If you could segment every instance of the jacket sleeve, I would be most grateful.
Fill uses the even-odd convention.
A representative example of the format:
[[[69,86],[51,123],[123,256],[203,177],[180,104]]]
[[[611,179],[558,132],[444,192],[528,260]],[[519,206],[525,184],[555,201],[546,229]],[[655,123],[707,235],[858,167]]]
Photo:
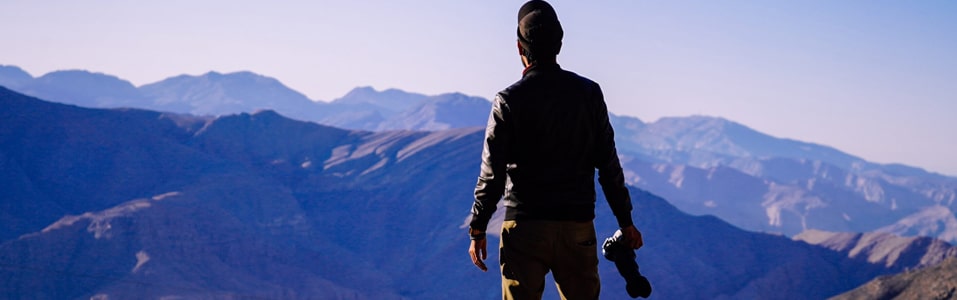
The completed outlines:
[[[598,170],[600,185],[610,207],[617,220],[619,227],[624,228],[634,224],[631,216],[632,206],[630,196],[625,184],[623,172],[617,153],[614,138],[614,132],[609,119],[606,105],[600,87],[596,87],[594,98],[597,104],[596,119],[596,138],[597,147],[595,163]]]
[[[506,146],[509,142],[511,132],[509,120],[509,109],[501,95],[497,95],[494,100],[486,128],[482,158],[481,170],[474,192],[475,200],[472,206],[470,228],[485,231],[498,202],[504,194],[506,182]]]

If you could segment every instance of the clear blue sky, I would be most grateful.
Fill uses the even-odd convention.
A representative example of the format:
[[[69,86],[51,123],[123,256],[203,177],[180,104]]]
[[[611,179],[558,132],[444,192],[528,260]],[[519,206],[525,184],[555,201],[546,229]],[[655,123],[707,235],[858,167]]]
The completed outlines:
[[[872,161],[902,163],[957,176],[957,1],[924,0],[916,1],[853,0],[849,1],[554,1],[566,32],[560,64],[602,83],[611,112],[653,121],[661,117],[698,114],[724,117],[772,135],[833,146]],[[59,69],[83,69],[115,75],[141,85],[176,75],[247,70],[274,77],[315,100],[330,101],[357,86],[400,89],[429,94],[458,91],[487,98],[520,77],[521,68],[515,47],[515,14],[522,1],[233,1],[5,0],[0,3],[0,63],[20,66],[35,76]]]

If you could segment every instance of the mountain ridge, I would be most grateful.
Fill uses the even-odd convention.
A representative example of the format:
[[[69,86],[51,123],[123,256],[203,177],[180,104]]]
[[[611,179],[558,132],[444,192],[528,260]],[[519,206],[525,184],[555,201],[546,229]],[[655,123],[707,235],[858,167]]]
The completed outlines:
[[[696,214],[712,214],[749,230],[795,235],[807,229],[834,231],[870,231],[881,230],[906,235],[929,235],[957,243],[956,217],[940,217],[938,222],[919,222],[913,221],[939,205],[952,212],[957,211],[957,179],[916,168],[894,164],[877,164],[828,146],[771,136],[724,118],[701,116],[663,118],[649,123],[633,117],[611,115],[610,119],[615,128],[619,153],[625,162],[630,183],[663,195],[682,210]],[[176,76],[192,81],[181,89],[191,92],[170,95],[194,95],[197,100],[180,103],[199,103],[203,99],[221,99],[225,108],[217,114],[214,104],[204,111],[194,111],[188,108],[168,109],[181,112],[217,115],[230,109],[229,113],[252,112],[270,106],[283,115],[337,127],[370,131],[397,130],[438,130],[484,126],[488,116],[489,102],[485,99],[453,93],[430,96],[393,89],[378,91],[370,87],[360,87],[331,102],[314,102],[283,85],[278,80],[248,72],[223,74],[211,72],[198,76]],[[239,85],[245,88],[266,91],[273,89],[283,91],[273,96],[268,93],[246,100],[227,96],[229,88],[219,84],[202,83],[205,77],[225,78],[230,76],[258,78],[271,84],[262,88],[252,83]],[[284,108],[271,102],[291,104]],[[745,197],[733,195],[740,190]],[[187,96],[169,96],[173,100]],[[260,105],[245,105],[257,101]]]
[[[827,232],[816,230],[808,230],[792,238],[795,240],[825,247],[843,253],[852,258],[859,257],[866,258],[867,262],[882,264],[888,267],[895,267],[901,269],[915,269],[937,265],[948,258],[957,257],[957,247],[938,239],[923,237],[904,237],[882,232],[860,233],[849,233]]]
[[[196,298],[250,297],[289,298],[430,299],[497,297],[498,276],[477,271],[469,263],[464,250],[469,240],[459,227],[467,214],[477,169],[483,128],[467,128],[438,131],[352,131],[289,119],[271,111],[183,121],[187,117],[147,111],[90,109],[46,102],[1,89],[0,151],[24,173],[10,168],[0,169],[0,176],[24,176],[48,194],[1,199],[0,206],[46,197],[52,205],[65,204],[63,213],[47,222],[37,222],[26,234],[0,243],[1,289],[5,298],[61,298],[178,296]],[[879,275],[899,271],[779,236],[743,231],[715,217],[687,215],[653,193],[629,187],[635,207],[634,219],[646,236],[646,245],[637,255],[643,271],[656,284],[655,298],[822,298],[840,293]],[[624,283],[609,262],[599,263],[606,297],[624,297]],[[599,192],[595,226],[601,237],[616,230],[615,219]],[[117,178],[142,183],[132,190],[107,184]],[[85,161],[91,158],[98,163],[47,166],[46,162]],[[51,181],[52,174],[83,174],[70,180]],[[126,134],[146,131],[154,136],[147,138]],[[113,189],[105,192],[83,186],[99,186]],[[553,288],[545,294],[557,297]]]
[[[22,85],[27,83],[33,80],[33,76],[24,70],[16,66],[10,65],[0,65],[0,86],[7,86],[11,88],[18,88]]]
[[[28,82],[20,84],[19,89],[26,93],[39,97],[53,99],[57,101],[70,101],[79,105],[93,107],[134,107],[142,105],[144,99],[139,93],[134,85],[130,82],[109,74],[75,69],[71,70],[60,70],[47,73]]]

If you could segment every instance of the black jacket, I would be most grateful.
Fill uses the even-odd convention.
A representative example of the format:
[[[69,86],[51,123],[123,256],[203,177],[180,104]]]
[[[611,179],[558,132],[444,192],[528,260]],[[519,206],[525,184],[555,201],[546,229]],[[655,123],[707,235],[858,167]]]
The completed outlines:
[[[599,170],[599,182],[620,227],[632,226],[630,195],[626,188],[614,141],[614,136],[601,90],[597,83],[571,72],[563,70],[556,64],[535,65],[526,70],[522,79],[497,94],[494,100],[486,130],[481,170],[475,190],[475,201],[472,208],[471,228],[485,230],[500,198],[505,193],[506,220],[534,219],[568,221],[590,221],[594,219],[596,195],[594,180],[595,168]]]

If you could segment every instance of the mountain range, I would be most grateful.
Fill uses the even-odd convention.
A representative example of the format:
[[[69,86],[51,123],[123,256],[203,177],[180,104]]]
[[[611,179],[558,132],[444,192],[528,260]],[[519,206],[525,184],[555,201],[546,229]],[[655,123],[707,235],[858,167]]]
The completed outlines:
[[[713,214],[745,229],[794,235],[808,229],[860,232],[879,231],[911,236],[930,236],[957,243],[957,218],[955,218],[957,179],[906,166],[875,164],[826,146],[768,136],[728,120],[708,117],[687,117],[683,118],[665,118],[634,131],[621,130],[619,139],[627,168],[632,173],[629,182],[664,196],[682,210],[695,214]]]
[[[125,299],[129,298],[252,299],[406,299],[497,298],[499,275],[477,271],[466,256],[467,239],[463,227],[471,203],[484,129],[468,128],[437,131],[358,131],[293,120],[272,111],[208,117],[130,109],[94,109],[47,102],[0,87],[0,188],[6,192],[0,200],[0,226],[7,228],[0,244],[0,299]],[[631,186],[636,225],[644,231],[646,246],[637,252],[641,269],[656,287],[652,299],[763,299],[767,298],[818,299],[839,294],[880,275],[894,273],[917,266],[907,262],[888,264],[778,235],[744,231],[713,216],[691,216],[655,194]],[[625,299],[624,284],[611,263],[600,262],[604,298]],[[600,235],[611,235],[617,225],[599,192],[596,227]],[[547,297],[556,297],[554,288],[548,288]],[[489,261],[498,261],[494,250]]]
[[[181,75],[168,78],[161,81],[136,87],[127,81],[111,75],[80,70],[55,71],[36,78],[18,67],[0,65],[0,85],[25,94],[52,101],[96,108],[138,108],[187,114],[217,116],[269,109],[300,120],[312,121],[342,128],[365,130],[407,129],[412,130],[437,130],[475,126],[486,121],[487,114],[470,114],[475,111],[487,110],[490,104],[487,100],[458,93],[429,96],[392,89],[379,92],[369,87],[358,87],[340,98],[329,102],[314,101],[284,85],[276,79],[245,71],[225,74],[212,72],[197,76]]]
[[[806,230],[849,232],[884,232],[907,236],[928,236],[957,244],[957,179],[898,164],[876,164],[827,146],[770,136],[729,120],[703,116],[665,118],[649,123],[633,117],[612,115],[611,119],[616,132],[616,140],[629,183],[662,196],[683,211],[696,215],[713,215],[744,229],[794,236]],[[224,74],[212,72],[199,76],[183,75],[138,87],[113,76],[83,71],[57,71],[35,78],[17,67],[0,65],[0,85],[44,99],[90,107],[131,107],[198,115],[217,116],[268,109],[293,118],[348,129],[373,131],[396,130],[439,130],[485,126],[489,108],[488,100],[456,93],[429,96],[393,89],[378,91],[368,87],[356,88],[341,98],[328,102],[313,101],[272,78],[248,72]]]

